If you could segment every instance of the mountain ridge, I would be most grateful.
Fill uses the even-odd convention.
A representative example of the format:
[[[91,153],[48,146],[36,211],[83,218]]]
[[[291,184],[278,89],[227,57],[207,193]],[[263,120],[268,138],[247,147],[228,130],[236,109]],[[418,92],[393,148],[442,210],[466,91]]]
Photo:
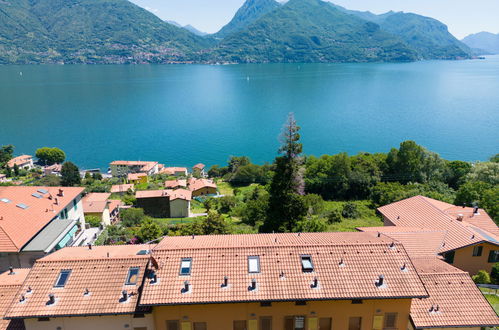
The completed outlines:
[[[483,31],[481,32],[469,35],[462,39],[462,42],[466,44],[478,55],[484,55],[499,54],[499,33],[495,34],[490,32]]]

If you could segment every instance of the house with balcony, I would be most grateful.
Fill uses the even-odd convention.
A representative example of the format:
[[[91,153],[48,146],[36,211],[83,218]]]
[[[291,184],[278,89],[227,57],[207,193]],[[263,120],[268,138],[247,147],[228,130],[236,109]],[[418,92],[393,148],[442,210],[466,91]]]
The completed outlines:
[[[84,188],[76,187],[46,187],[24,186],[8,186],[0,188],[0,272],[12,267],[19,268],[30,267],[35,260],[64,247],[71,246],[85,226],[85,220],[83,211],[82,198]]]
[[[110,170],[113,177],[118,177],[122,178],[126,177],[130,173],[144,173],[149,176],[153,175],[158,174],[160,165],[158,162],[146,161],[114,161],[110,163]]]
[[[33,157],[29,155],[22,155],[13,158],[7,162],[7,166],[12,169],[16,164],[20,169],[29,170],[35,167],[34,166]]]

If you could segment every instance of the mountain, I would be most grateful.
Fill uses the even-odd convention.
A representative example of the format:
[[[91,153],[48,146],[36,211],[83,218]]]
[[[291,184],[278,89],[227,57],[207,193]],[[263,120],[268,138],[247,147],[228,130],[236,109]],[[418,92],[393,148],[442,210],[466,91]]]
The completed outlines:
[[[481,33],[472,34],[464,38],[462,41],[464,43],[471,48],[479,55],[492,54],[499,54],[499,34],[495,34],[487,32],[479,32]]]
[[[379,25],[344,12],[325,2],[318,0],[291,0],[286,3],[262,16],[243,30],[231,34],[222,40],[215,51],[217,57],[230,62],[363,62],[386,61],[412,61],[417,59],[417,53],[398,37],[381,30]]]
[[[190,24],[183,27],[183,28],[187,30],[196,35],[201,36],[205,36],[209,34],[205,32],[203,32],[197,29],[191,25]]]
[[[226,25],[218,32],[214,36],[217,38],[223,38],[230,34],[240,31],[247,27],[254,22],[264,15],[281,6],[279,3],[274,0],[246,0],[242,7],[238,10],[232,20]]]
[[[0,63],[129,63],[186,61],[197,52],[210,46],[208,41],[184,29],[176,27],[163,21],[153,14],[125,0],[0,0]]]
[[[331,5],[336,8],[345,12],[380,25],[381,29],[394,35],[398,36],[407,43],[410,47],[416,51],[421,59],[451,59],[470,58],[471,54],[470,48],[457,39],[448,31],[448,27],[439,21],[431,18],[411,13],[397,12],[390,11],[384,14],[378,15],[368,12],[364,12],[349,10],[337,5]]]
[[[177,22],[172,20],[166,20],[166,22],[177,27],[183,28],[183,26]]]

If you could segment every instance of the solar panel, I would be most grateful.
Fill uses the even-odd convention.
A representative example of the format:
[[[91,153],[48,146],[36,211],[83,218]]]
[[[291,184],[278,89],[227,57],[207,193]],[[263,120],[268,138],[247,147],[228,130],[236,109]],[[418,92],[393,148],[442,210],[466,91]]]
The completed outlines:
[[[25,204],[21,203],[16,205],[16,206],[20,208],[25,210],[26,209],[29,207]]]

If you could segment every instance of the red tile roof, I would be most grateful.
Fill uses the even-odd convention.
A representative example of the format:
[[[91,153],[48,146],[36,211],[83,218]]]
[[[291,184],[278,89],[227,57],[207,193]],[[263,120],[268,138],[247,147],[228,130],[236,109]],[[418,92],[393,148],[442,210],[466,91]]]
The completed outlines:
[[[135,197],[139,199],[142,198],[149,198],[166,197],[168,196],[168,192],[165,190],[146,190],[144,191],[136,191],[135,196]]]
[[[142,305],[155,305],[263,301],[351,299],[425,297],[427,294],[410,260],[402,246],[398,242],[391,246],[391,240],[376,238],[364,233],[308,233],[302,234],[215,235],[211,236],[180,237],[166,237],[154,250],[153,255],[159,266],[157,273],[159,280],[157,284],[146,282],[141,301]],[[191,276],[179,276],[179,269],[182,258],[192,258]],[[300,255],[311,255],[315,272],[302,272]],[[248,256],[259,256],[261,273],[248,273]],[[185,280],[190,282],[190,290],[186,293],[181,293]],[[383,274],[385,286],[377,287],[375,282]],[[249,289],[252,279],[256,279],[256,290]],[[221,286],[225,276],[228,276],[228,287]],[[318,281],[317,289],[311,286],[315,277]]]
[[[31,160],[32,160],[32,156],[28,155],[22,155],[11,159],[7,164],[8,167],[13,168],[16,164],[19,166],[23,165]]]
[[[432,259],[414,259],[414,263],[425,286],[429,293],[430,297],[421,299],[413,299],[410,313],[412,321],[417,329],[439,327],[488,327],[499,326],[499,318],[493,309],[467,273],[461,271],[449,265],[443,261],[434,258]]]
[[[200,179],[193,178],[189,179],[189,185],[188,189],[192,191],[196,191],[203,188],[217,188],[217,186],[212,180],[204,179]]]
[[[182,187],[186,187],[187,185],[187,180],[168,180],[164,182],[165,189],[166,188],[171,188]]]
[[[127,176],[128,180],[133,181],[138,180],[143,177],[147,177],[147,174],[145,173],[127,173],[129,174]]]
[[[104,212],[105,209],[109,202],[108,198],[109,198],[111,194],[109,193],[89,193],[84,197],[82,201],[83,203],[83,209],[85,213],[100,213]]]
[[[25,244],[30,240],[67,206],[74,207],[70,202],[83,192],[85,188],[73,187],[39,187],[17,186],[10,186],[8,187],[0,187],[0,252],[15,252],[20,251]],[[16,205],[24,204],[29,207],[26,209],[22,209]],[[49,191],[45,195],[37,191],[42,189]],[[63,196],[58,196],[59,189],[63,189]],[[38,194],[41,198],[34,197],[32,194]],[[5,202],[1,200],[7,200],[10,202]]]
[[[0,274],[0,330],[25,330],[24,322],[21,320],[3,320],[3,317],[7,311],[8,308],[16,296],[18,291],[25,279],[30,269],[14,269],[14,274],[10,275],[9,271]]]
[[[203,170],[205,167],[205,165],[201,163],[199,163],[195,165],[192,167],[195,169]]]
[[[128,245],[113,247],[92,247],[92,251],[86,247],[66,248],[52,254],[47,257],[37,260],[8,311],[5,316],[12,318],[49,317],[64,316],[129,314],[137,311],[137,304],[139,297],[139,290],[149,258],[149,255],[136,255],[141,250],[150,250],[150,245]],[[55,288],[54,285],[59,275],[62,270],[72,270],[63,288]],[[126,285],[126,278],[131,267],[139,267],[139,271],[136,284]],[[55,304],[47,305],[49,294],[53,294],[55,298]],[[122,299],[122,290],[127,290],[127,301]],[[27,298],[24,302],[18,302],[22,294]],[[32,290],[32,294],[26,294],[29,286]],[[90,294],[84,294],[87,288]]]
[[[162,174],[173,175],[177,172],[181,172],[185,173],[187,172],[187,168],[183,167],[165,167],[158,173]]]
[[[499,246],[499,237],[495,234],[498,230],[496,226],[483,209],[479,210],[481,217],[476,217],[464,216],[461,222],[456,214],[456,207],[452,205],[421,196],[416,196],[384,206],[378,209],[388,220],[398,227],[415,227],[441,231],[445,231],[446,235],[440,251],[440,253],[457,249],[465,246],[472,245],[482,242],[488,242]],[[462,214],[467,208],[461,208]]]
[[[190,201],[192,198],[192,192],[188,190],[184,189],[178,189],[174,190],[167,190],[168,195],[170,199],[170,200],[174,200],[179,199]]]
[[[125,193],[129,191],[127,190],[134,190],[134,185],[132,184],[123,184],[119,185],[113,185],[111,188],[111,193],[120,193],[124,192]]]

